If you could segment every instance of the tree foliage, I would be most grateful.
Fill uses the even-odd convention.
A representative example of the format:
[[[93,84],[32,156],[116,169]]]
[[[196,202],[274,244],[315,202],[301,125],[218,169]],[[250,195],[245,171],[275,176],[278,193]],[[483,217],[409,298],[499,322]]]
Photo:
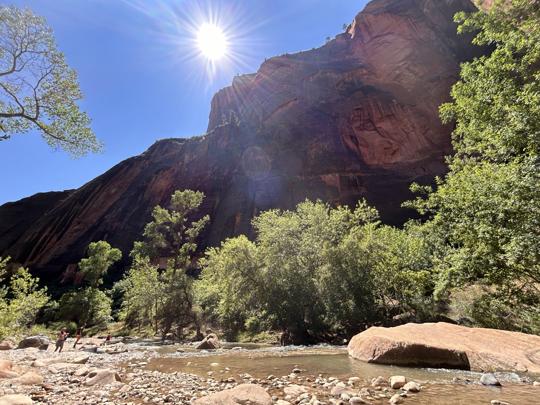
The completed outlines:
[[[27,269],[21,267],[15,273],[10,276],[6,269],[9,258],[0,259],[0,295],[0,337],[11,335],[20,331],[33,325],[40,309],[44,307],[49,300],[46,289],[38,287],[39,279],[32,277]]]
[[[58,318],[67,321],[74,321],[80,326],[104,325],[112,319],[111,314],[112,299],[105,292],[99,289],[103,282],[103,278],[111,265],[120,260],[122,255],[120,250],[112,247],[107,241],[97,241],[89,244],[88,251],[88,257],[80,260],[79,265],[79,269],[83,275],[83,282],[87,284],[86,286],[64,294],[59,301]]]
[[[338,336],[348,336],[362,329],[366,325],[406,311],[424,314],[431,301],[430,258],[420,236],[413,236],[404,231],[380,225],[376,211],[362,202],[353,210],[346,207],[333,208],[321,202],[305,202],[298,205],[295,211],[272,210],[263,213],[253,220],[257,236],[254,243],[243,236],[227,240],[218,248],[209,249],[202,263],[202,272],[196,288],[198,300],[208,320],[219,324],[233,335],[242,330],[276,328],[289,331],[294,340],[302,343],[319,340],[331,340]]]
[[[77,101],[83,97],[78,84],[76,72],[68,66],[62,53],[57,49],[52,32],[44,19],[33,14],[29,9],[1,6],[0,11],[0,140],[5,140],[16,134],[25,133],[33,129],[38,130],[46,142],[53,148],[61,148],[76,156],[100,150],[101,146],[90,127],[90,118],[78,108]]]
[[[96,288],[102,284],[104,276],[110,267],[112,265],[121,259],[122,255],[121,251],[116,248],[112,248],[108,242],[104,241],[97,241],[89,244],[88,249],[88,257],[80,260],[79,265],[79,270],[83,273],[84,281],[88,283],[90,287]]]
[[[132,252],[133,264],[125,279],[121,281],[121,287],[124,291],[123,316],[133,324],[139,325],[150,324],[165,337],[168,333],[174,333],[180,337],[184,328],[197,322],[193,293],[193,279],[188,273],[192,265],[193,255],[197,248],[196,240],[208,221],[208,215],[192,222],[193,217],[204,199],[203,193],[190,190],[174,191],[168,209],[157,205],[152,212],[153,220],[145,226],[143,241],[136,242]],[[166,261],[164,268],[159,270],[158,265]]]
[[[519,307],[525,317],[539,318],[537,309],[540,302],[540,72],[540,9],[534,0],[497,1],[489,12],[461,13],[456,16],[461,32],[477,32],[473,43],[492,46],[493,52],[461,66],[461,79],[452,89],[452,102],[441,106],[441,115],[446,122],[454,121],[453,145],[456,153],[449,158],[450,172],[445,179],[438,179],[436,191],[428,193],[427,198],[416,200],[416,208],[432,217],[427,225],[440,248],[437,252],[436,267],[439,275],[437,292],[441,297],[453,287],[474,283],[484,283],[493,296],[481,298],[478,304],[484,319],[502,317],[501,308]],[[538,322],[521,329],[531,331],[540,330]],[[488,302],[502,304],[490,306],[494,311],[490,316],[486,312]]]

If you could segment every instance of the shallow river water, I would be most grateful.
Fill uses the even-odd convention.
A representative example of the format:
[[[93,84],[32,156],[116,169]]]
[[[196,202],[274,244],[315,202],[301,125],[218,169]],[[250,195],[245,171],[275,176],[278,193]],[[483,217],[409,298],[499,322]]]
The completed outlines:
[[[289,375],[294,367],[302,369],[301,377],[314,379],[319,375],[338,378],[344,381],[353,376],[359,377],[367,383],[376,376],[389,377],[393,375],[404,375],[410,380],[414,380],[425,386],[421,392],[406,399],[405,404],[438,405],[462,405],[490,404],[492,400],[504,401],[514,405],[540,405],[540,388],[521,381],[522,377],[535,380],[538,376],[521,376],[511,373],[497,375],[503,386],[499,388],[485,387],[478,383],[481,374],[466,371],[452,370],[406,368],[369,364],[350,358],[344,348],[327,347],[297,348],[278,348],[252,346],[238,350],[225,350],[215,353],[196,352],[191,348],[183,348],[184,352],[180,353],[176,352],[178,347],[160,348],[161,356],[150,360],[146,368],[166,373],[183,372],[195,374],[206,377],[210,371],[214,378],[236,377],[241,374],[247,373],[256,378],[265,378],[271,374],[279,377]],[[386,404],[388,400],[382,400],[376,404]]]

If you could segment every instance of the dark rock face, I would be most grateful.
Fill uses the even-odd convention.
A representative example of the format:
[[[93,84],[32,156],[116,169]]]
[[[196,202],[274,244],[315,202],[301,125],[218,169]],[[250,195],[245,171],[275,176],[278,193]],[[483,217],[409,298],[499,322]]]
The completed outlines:
[[[15,202],[10,202],[0,206],[0,254],[3,254],[26,230],[29,227],[45,213],[61,201],[69,196],[72,190],[67,191],[40,193],[34,195]]]
[[[470,0],[373,0],[354,20],[347,30],[319,49],[271,58],[264,62],[257,73],[236,77],[231,86],[218,92],[213,99],[207,134],[201,138],[160,140],[143,154],[126,160],[77,190],[50,200],[50,204],[38,204],[39,195],[0,207],[0,219],[7,218],[8,226],[0,222],[0,255],[8,254],[45,276],[55,278],[61,275],[67,281],[89,242],[104,238],[127,254],[148,220],[153,206],[166,203],[174,190],[187,188],[202,191],[207,195],[200,213],[211,215],[211,222],[203,236],[202,245],[214,245],[229,236],[250,232],[251,217],[268,208],[291,208],[306,198],[351,205],[363,197],[379,209],[384,220],[391,223],[400,223],[410,214],[399,207],[410,195],[407,187],[412,181],[427,182],[446,171],[442,157],[450,152],[450,128],[442,125],[438,117],[438,106],[448,99],[449,87],[457,80],[460,62],[475,55],[467,39],[458,37],[452,17],[456,11],[475,9]],[[13,218],[15,212],[23,212],[22,218]]]

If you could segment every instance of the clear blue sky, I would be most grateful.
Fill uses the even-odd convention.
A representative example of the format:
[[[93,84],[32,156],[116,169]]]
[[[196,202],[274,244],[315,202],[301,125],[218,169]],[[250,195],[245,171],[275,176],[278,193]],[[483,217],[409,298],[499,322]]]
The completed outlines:
[[[14,136],[10,141],[0,142],[0,170],[2,177],[0,204],[22,198],[38,192],[77,188],[124,159],[142,152],[160,138],[194,136],[206,130],[211,98],[216,91],[230,84],[235,74],[255,72],[266,57],[318,47],[324,43],[326,37],[338,34],[366,4],[366,0],[49,0],[20,0],[7,3],[31,8],[35,13],[45,17],[54,31],[58,46],[65,54],[69,64],[77,70],[81,87],[85,96],[80,106],[91,116],[93,130],[106,146],[103,153],[74,159],[64,152],[50,150],[36,132]],[[206,72],[206,62],[196,55],[189,26],[196,26],[209,18],[218,19],[229,35],[229,50],[236,55],[233,61],[217,63],[214,75]]]

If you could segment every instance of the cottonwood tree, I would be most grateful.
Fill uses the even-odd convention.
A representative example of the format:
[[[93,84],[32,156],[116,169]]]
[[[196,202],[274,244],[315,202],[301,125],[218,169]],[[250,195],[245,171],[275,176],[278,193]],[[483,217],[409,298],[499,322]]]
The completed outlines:
[[[82,259],[79,263],[79,268],[84,277],[83,280],[87,286],[64,294],[60,299],[59,304],[59,318],[64,320],[75,321],[79,326],[96,325],[102,325],[107,323],[111,318],[111,310],[112,300],[105,292],[99,289],[105,275],[111,265],[120,260],[122,255],[120,250],[112,247],[107,241],[97,241],[89,244],[88,251],[88,257]]]
[[[75,156],[100,150],[101,146],[90,127],[90,120],[86,113],[80,110],[77,103],[82,97],[75,71],[67,65],[63,54],[57,49],[52,31],[42,17],[36,16],[31,10],[5,6],[0,8],[0,140],[6,140],[17,134],[38,130],[45,141],[53,148],[60,148]]]
[[[138,325],[146,315],[150,315],[148,321],[152,322],[155,329],[160,331],[163,337],[170,333],[174,333],[179,337],[183,334],[182,329],[193,324],[199,327],[195,306],[193,291],[193,278],[188,273],[191,265],[193,254],[197,248],[196,240],[209,220],[208,214],[190,223],[190,218],[195,215],[204,198],[203,193],[190,190],[174,191],[168,209],[157,205],[152,212],[153,220],[145,226],[143,241],[136,242],[131,254],[134,259],[132,267],[123,281],[120,289],[124,289],[124,300],[123,307],[126,320],[135,320]],[[156,264],[166,262],[164,268],[158,271]]]

